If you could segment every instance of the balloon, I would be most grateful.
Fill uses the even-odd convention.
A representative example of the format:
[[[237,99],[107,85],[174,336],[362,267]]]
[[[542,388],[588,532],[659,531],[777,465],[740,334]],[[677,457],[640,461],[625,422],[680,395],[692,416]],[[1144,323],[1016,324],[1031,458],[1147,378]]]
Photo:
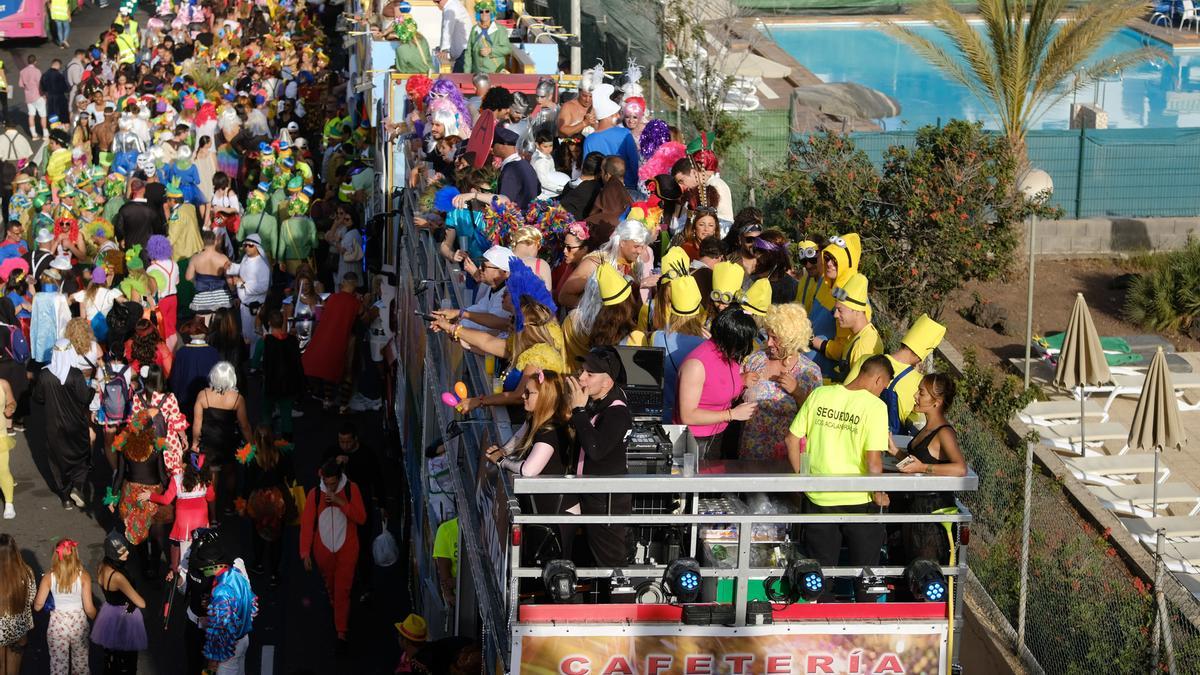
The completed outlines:
[[[444,392],[441,397],[442,402],[447,405],[451,407],[455,407],[459,404],[460,400],[453,394],[449,392]]]
[[[458,381],[454,387],[454,391],[460,399],[468,398],[468,391],[467,387],[464,382]]]

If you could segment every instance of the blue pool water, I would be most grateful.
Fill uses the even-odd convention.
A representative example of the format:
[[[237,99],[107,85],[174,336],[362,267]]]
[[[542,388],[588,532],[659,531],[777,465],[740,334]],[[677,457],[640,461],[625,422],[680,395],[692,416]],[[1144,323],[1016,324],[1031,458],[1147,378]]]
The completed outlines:
[[[768,31],[779,46],[825,82],[857,82],[891,95],[901,103],[901,116],[883,121],[888,129],[914,128],[953,118],[979,120],[991,129],[998,126],[965,88],[949,80],[907,46],[868,24],[769,26]],[[1109,128],[1149,128],[1200,127],[1200,51],[1175,51],[1171,60],[1143,63],[1107,81],[1085,87],[1074,95],[1077,102],[1098,103],[1109,115]],[[1099,59],[1143,46],[1143,35],[1126,28],[1111,38],[1095,57]],[[1067,129],[1072,97],[1046,110],[1033,127],[1047,129]],[[946,48],[949,42],[931,25],[916,25],[915,31]],[[1170,46],[1152,42],[1170,54]]]

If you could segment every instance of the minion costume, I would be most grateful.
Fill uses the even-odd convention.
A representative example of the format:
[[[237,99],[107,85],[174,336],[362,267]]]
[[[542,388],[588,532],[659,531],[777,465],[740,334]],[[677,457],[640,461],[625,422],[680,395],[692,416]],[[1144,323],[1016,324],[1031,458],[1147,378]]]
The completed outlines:
[[[739,263],[723,261],[714,266],[712,274],[712,282],[711,301],[720,307],[716,307],[716,312],[737,301],[741,294],[745,279],[745,270]],[[709,322],[716,317],[710,316]]]
[[[804,307],[805,311],[811,314],[817,293],[822,283],[822,276],[812,277],[806,272],[802,272],[803,279],[799,280],[795,302],[799,303]],[[819,264],[820,248],[816,242],[809,240],[805,240],[798,243],[799,256],[802,261],[817,258]]]
[[[842,286],[834,290],[834,295],[838,303],[852,310],[867,314],[867,324],[857,333],[849,335],[846,339],[839,337],[826,341],[822,346],[821,352],[828,358],[835,360],[832,381],[842,383],[847,382],[851,364],[858,363],[866,358],[883,352],[883,344],[876,329],[870,321],[870,309],[868,297],[869,286],[867,278],[861,274],[855,274]]]
[[[680,247],[670,247],[660,260],[662,275],[657,283],[659,287],[668,286],[673,279],[689,274],[691,260],[687,253]],[[651,318],[654,314],[654,307],[657,297],[652,297],[649,301],[643,304],[639,313],[637,325],[639,329],[649,334],[653,323]],[[670,318],[671,312],[670,306],[665,317]]]
[[[823,276],[820,285],[816,291],[809,315],[812,326],[813,336],[829,340],[839,337],[845,339],[849,337],[845,331],[839,331],[833,313],[837,301],[833,294],[834,290],[842,286],[857,273],[861,260],[861,240],[858,234],[852,233],[841,236],[830,237],[830,242],[820,253],[820,266],[823,271],[825,255],[831,256],[837,264],[837,278],[832,284]],[[821,368],[823,376],[827,379],[832,378],[834,365],[839,357],[824,350],[819,352],[814,350],[805,354]],[[870,316],[868,308],[868,321]]]
[[[947,328],[924,314],[914,322],[901,341],[901,349],[887,355],[895,375],[880,396],[888,408],[889,431],[893,434],[914,434],[916,423],[920,421],[920,417],[912,412],[918,387],[924,375],[916,369],[942,341]],[[857,376],[861,364],[858,360],[847,377],[848,382]]]
[[[769,280],[765,278],[760,278],[751,285],[744,293],[740,304],[745,312],[759,320],[766,316],[772,304],[772,290]]]
[[[505,68],[507,58],[513,50],[505,28],[495,22],[496,9],[493,0],[480,0],[474,4],[476,23],[471,29],[464,58],[464,73],[488,74],[500,72]],[[481,25],[484,12],[488,15],[489,22],[486,28]],[[489,51],[483,54],[485,48]]]
[[[630,296],[633,290],[630,280],[609,263],[602,263],[597,269],[594,278],[598,286],[600,306],[589,307],[581,302],[580,306],[571,312],[563,323],[564,347],[568,363],[575,363],[589,352],[592,346],[590,330],[579,327],[583,317],[590,315],[590,320],[586,322],[588,329],[592,326],[592,322],[602,306],[613,306],[625,302]],[[623,345],[638,346],[645,345],[646,335],[643,331],[634,329],[622,342]]]
[[[701,293],[697,281],[689,272],[686,253],[674,246],[663,256],[664,279],[670,288],[670,304],[668,316],[694,317],[700,314],[703,306]],[[653,332],[649,342],[651,346],[663,348],[666,353],[663,395],[663,423],[672,423],[676,404],[678,383],[678,368],[693,350],[704,341],[704,337],[664,330]],[[673,253],[678,250],[682,257]]]

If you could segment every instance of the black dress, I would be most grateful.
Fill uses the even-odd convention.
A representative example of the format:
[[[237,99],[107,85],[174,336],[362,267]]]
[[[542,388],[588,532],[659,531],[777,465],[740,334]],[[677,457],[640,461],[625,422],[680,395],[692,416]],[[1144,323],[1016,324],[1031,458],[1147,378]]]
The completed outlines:
[[[33,397],[35,403],[44,404],[46,439],[45,447],[50,461],[51,475],[55,492],[62,496],[72,489],[82,489],[86,482],[91,466],[91,452],[89,432],[90,419],[89,405],[94,393],[79,370],[73,367],[62,384],[48,368],[40,371]]]
[[[210,466],[219,467],[229,463],[233,459],[235,451],[241,444],[236,405],[231,409],[214,408],[207,400],[207,391],[200,393],[200,398],[207,405],[203,410],[203,421],[200,440],[200,448],[205,457],[205,462]]]
[[[949,543],[945,529],[942,525],[933,523],[908,523],[901,526],[907,561],[923,558],[944,562],[949,560]],[[910,513],[928,514],[942,508],[955,506],[954,495],[946,492],[911,492],[909,496],[909,502],[906,510]],[[952,425],[946,424],[936,428],[910,444],[907,450],[908,455],[914,457],[926,465],[947,464],[947,459],[933,457],[929,450],[930,443],[942,429],[953,429]]]

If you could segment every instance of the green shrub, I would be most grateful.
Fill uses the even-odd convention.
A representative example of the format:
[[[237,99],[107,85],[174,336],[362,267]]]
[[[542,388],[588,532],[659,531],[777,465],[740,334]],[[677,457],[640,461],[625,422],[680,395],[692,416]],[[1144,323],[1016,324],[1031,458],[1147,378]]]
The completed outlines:
[[[996,368],[979,364],[977,355],[972,347],[964,351],[964,364],[962,376],[958,383],[958,394],[956,404],[957,410],[970,410],[991,430],[1002,438],[1006,438],[1008,422],[1021,410],[1039,396],[1041,390],[1034,385],[1025,391],[1022,381],[1014,375],[999,372]]]
[[[830,235],[857,232],[864,238],[861,271],[871,280],[872,297],[902,323],[926,312],[937,318],[952,292],[973,279],[992,279],[1009,270],[1020,233],[1019,223],[1029,212],[1052,217],[1059,212],[1027,202],[1015,188],[1015,165],[1008,146],[999,136],[984,132],[979,124],[955,120],[942,127],[926,126],[917,131],[915,147],[894,146],[887,151],[881,172],[848,137],[830,133],[810,135],[796,142],[784,168],[764,174],[762,195],[767,222],[794,226],[797,234],[822,243]]]
[[[1200,240],[1190,238],[1188,244],[1183,250],[1141,258],[1143,271],[1133,282],[1128,291],[1123,311],[1125,319],[1140,327],[1157,332],[1187,330],[1200,315]]]

